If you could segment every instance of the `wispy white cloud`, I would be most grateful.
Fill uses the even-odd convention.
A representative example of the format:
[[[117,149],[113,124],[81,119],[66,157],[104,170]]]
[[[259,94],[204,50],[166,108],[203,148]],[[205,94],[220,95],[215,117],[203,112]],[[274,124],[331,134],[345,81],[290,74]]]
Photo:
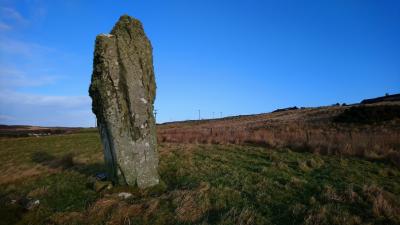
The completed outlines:
[[[47,14],[47,9],[45,6],[45,2],[41,0],[27,1],[26,3],[26,7],[23,15],[16,6],[15,1],[0,0],[0,32],[6,32],[12,30],[16,30],[19,28],[32,25],[40,22],[44,20]]]
[[[0,69],[0,89],[9,89],[17,87],[38,87],[53,84],[58,80],[62,78],[61,76],[47,75],[39,75],[29,74],[31,75],[26,74],[26,72],[16,69],[12,69],[5,67],[7,66],[2,66]]]
[[[3,121],[9,121],[17,119],[16,118],[12,116],[6,115],[4,115],[0,114],[0,124],[2,120]]]
[[[0,54],[3,55],[16,55],[26,57],[39,57],[43,55],[54,51],[54,49],[38,44],[34,43],[17,40],[13,40],[8,38],[0,38]]]
[[[91,99],[86,95],[68,96],[57,94],[56,87],[65,85],[60,84],[61,79],[68,78],[68,76],[60,76],[58,72],[64,73],[65,71],[58,69],[60,58],[65,57],[65,53],[41,44],[31,42],[29,37],[21,39],[16,39],[13,37],[22,36],[16,34],[24,31],[27,26],[33,26],[39,24],[45,19],[47,11],[44,3],[40,0],[26,0],[26,7],[21,12],[13,0],[0,0],[0,111],[0,124],[24,124],[48,126],[93,126],[94,122],[94,116],[91,111]]]
[[[0,91],[0,106],[6,106],[10,104],[18,105],[23,106],[46,107],[51,107],[59,109],[68,109],[84,107],[90,106],[91,101],[89,96],[63,96],[43,95],[22,93],[10,91]]]
[[[0,22],[0,31],[4,31],[12,29],[11,28],[11,26],[1,21]]]
[[[0,14],[2,19],[11,22],[21,24],[27,24],[28,22],[28,20],[21,15],[16,9],[9,7],[0,7]]]
[[[87,96],[66,96],[44,95],[17,92],[13,91],[0,91],[0,124],[38,125],[47,126],[93,126],[94,122],[94,116],[91,111],[91,99]]]
[[[0,68],[0,124],[21,124],[51,126],[93,126],[94,117],[91,111],[91,102],[89,96],[69,96],[57,95],[53,88],[60,84],[60,80],[67,77],[54,74],[57,70],[53,60],[54,57],[60,57],[61,53],[52,48],[31,42],[12,39],[4,37],[0,37],[0,55],[1,59]],[[46,93],[42,90],[53,90],[53,93],[39,94]]]

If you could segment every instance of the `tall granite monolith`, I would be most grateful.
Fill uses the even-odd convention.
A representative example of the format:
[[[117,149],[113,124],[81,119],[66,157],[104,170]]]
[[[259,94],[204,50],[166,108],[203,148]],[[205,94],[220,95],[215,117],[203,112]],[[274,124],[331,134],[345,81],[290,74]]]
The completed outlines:
[[[92,78],[89,93],[92,99],[92,109],[97,118],[97,122],[103,146],[105,160],[110,178],[117,184],[133,186],[137,185],[141,188],[149,187],[158,184],[159,178],[157,170],[158,164],[158,158],[155,120],[153,114],[153,104],[155,99],[156,87],[153,67],[152,50],[151,44],[144,32],[141,22],[129,16],[125,15],[120,17],[110,34],[101,34],[96,37]]]

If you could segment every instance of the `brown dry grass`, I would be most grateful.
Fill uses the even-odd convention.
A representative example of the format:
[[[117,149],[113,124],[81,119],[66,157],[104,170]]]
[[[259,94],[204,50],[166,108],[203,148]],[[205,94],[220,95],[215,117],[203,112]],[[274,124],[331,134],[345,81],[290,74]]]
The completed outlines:
[[[49,219],[52,225],[53,224],[65,225],[70,224],[84,224],[85,218],[85,217],[82,213],[78,212],[62,212],[60,213],[56,213],[50,218]]]
[[[113,195],[109,195],[99,199],[83,212],[72,212],[58,213],[52,216],[51,220],[53,224],[57,224],[61,225],[66,224],[88,224],[88,220],[92,224],[103,224],[112,225],[131,224],[131,219],[137,217],[143,217],[148,218],[154,214],[157,209],[159,205],[159,201],[156,199],[150,200],[145,203],[141,203],[131,204],[127,202],[123,201],[115,194]]]
[[[193,190],[183,190],[177,191],[173,193],[174,197],[174,202],[177,206],[175,211],[177,220],[183,222],[194,222],[198,220],[208,211],[211,206],[209,199],[209,193],[210,185],[207,183],[201,183],[197,189]]]
[[[378,217],[384,217],[391,218],[396,221],[400,221],[400,206],[398,200],[396,197],[389,193],[374,185],[365,185],[363,189],[364,193],[370,202],[373,204],[372,209],[373,214]]]
[[[13,166],[1,171],[0,176],[0,185],[3,185],[19,183],[23,181],[25,181],[29,179],[34,179],[41,176],[45,175],[47,176],[58,172],[59,170],[55,168],[51,168],[44,166],[40,165],[32,166],[34,167],[29,167],[25,165],[21,166]]]

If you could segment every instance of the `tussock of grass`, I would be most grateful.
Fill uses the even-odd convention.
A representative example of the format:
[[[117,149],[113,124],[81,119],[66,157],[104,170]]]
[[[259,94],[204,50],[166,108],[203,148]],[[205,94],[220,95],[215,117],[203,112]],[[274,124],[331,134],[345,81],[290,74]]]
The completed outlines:
[[[345,158],[338,156],[321,156],[309,153],[294,152],[288,149],[271,149],[264,147],[258,147],[227,145],[161,144],[159,148],[160,152],[160,172],[162,183],[152,188],[142,190],[132,187],[115,187],[97,193],[86,185],[91,175],[104,170],[99,139],[96,133],[85,132],[70,135],[35,138],[3,139],[0,155],[6,156],[0,165],[0,224],[173,224],[361,224],[400,224],[400,172],[398,168],[384,162],[375,162],[353,158]],[[11,204],[12,200],[25,198],[40,200],[40,206],[27,212],[18,204]],[[35,176],[26,176],[22,179],[6,179],[6,177],[18,177],[16,171],[23,175],[24,170]],[[129,192],[133,196],[125,200],[117,195],[121,192]]]

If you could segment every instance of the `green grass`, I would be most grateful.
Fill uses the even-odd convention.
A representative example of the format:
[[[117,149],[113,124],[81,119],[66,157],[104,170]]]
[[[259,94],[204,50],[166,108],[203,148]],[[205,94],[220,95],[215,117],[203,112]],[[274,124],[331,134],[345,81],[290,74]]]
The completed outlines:
[[[0,139],[0,224],[400,224],[400,170],[382,162],[372,162],[355,158],[344,158],[337,156],[321,156],[309,153],[300,153],[285,149],[270,149],[259,147],[239,146],[160,144],[160,173],[162,180],[161,184],[153,188],[144,190],[128,187],[114,187],[110,190],[96,192],[87,185],[90,176],[96,172],[104,171],[100,141],[96,132],[84,132],[75,134],[35,138]],[[27,197],[41,200],[39,207],[29,211],[25,210],[18,204],[11,204],[10,200]],[[129,192],[133,194],[132,198],[124,200],[116,196],[120,192]]]

